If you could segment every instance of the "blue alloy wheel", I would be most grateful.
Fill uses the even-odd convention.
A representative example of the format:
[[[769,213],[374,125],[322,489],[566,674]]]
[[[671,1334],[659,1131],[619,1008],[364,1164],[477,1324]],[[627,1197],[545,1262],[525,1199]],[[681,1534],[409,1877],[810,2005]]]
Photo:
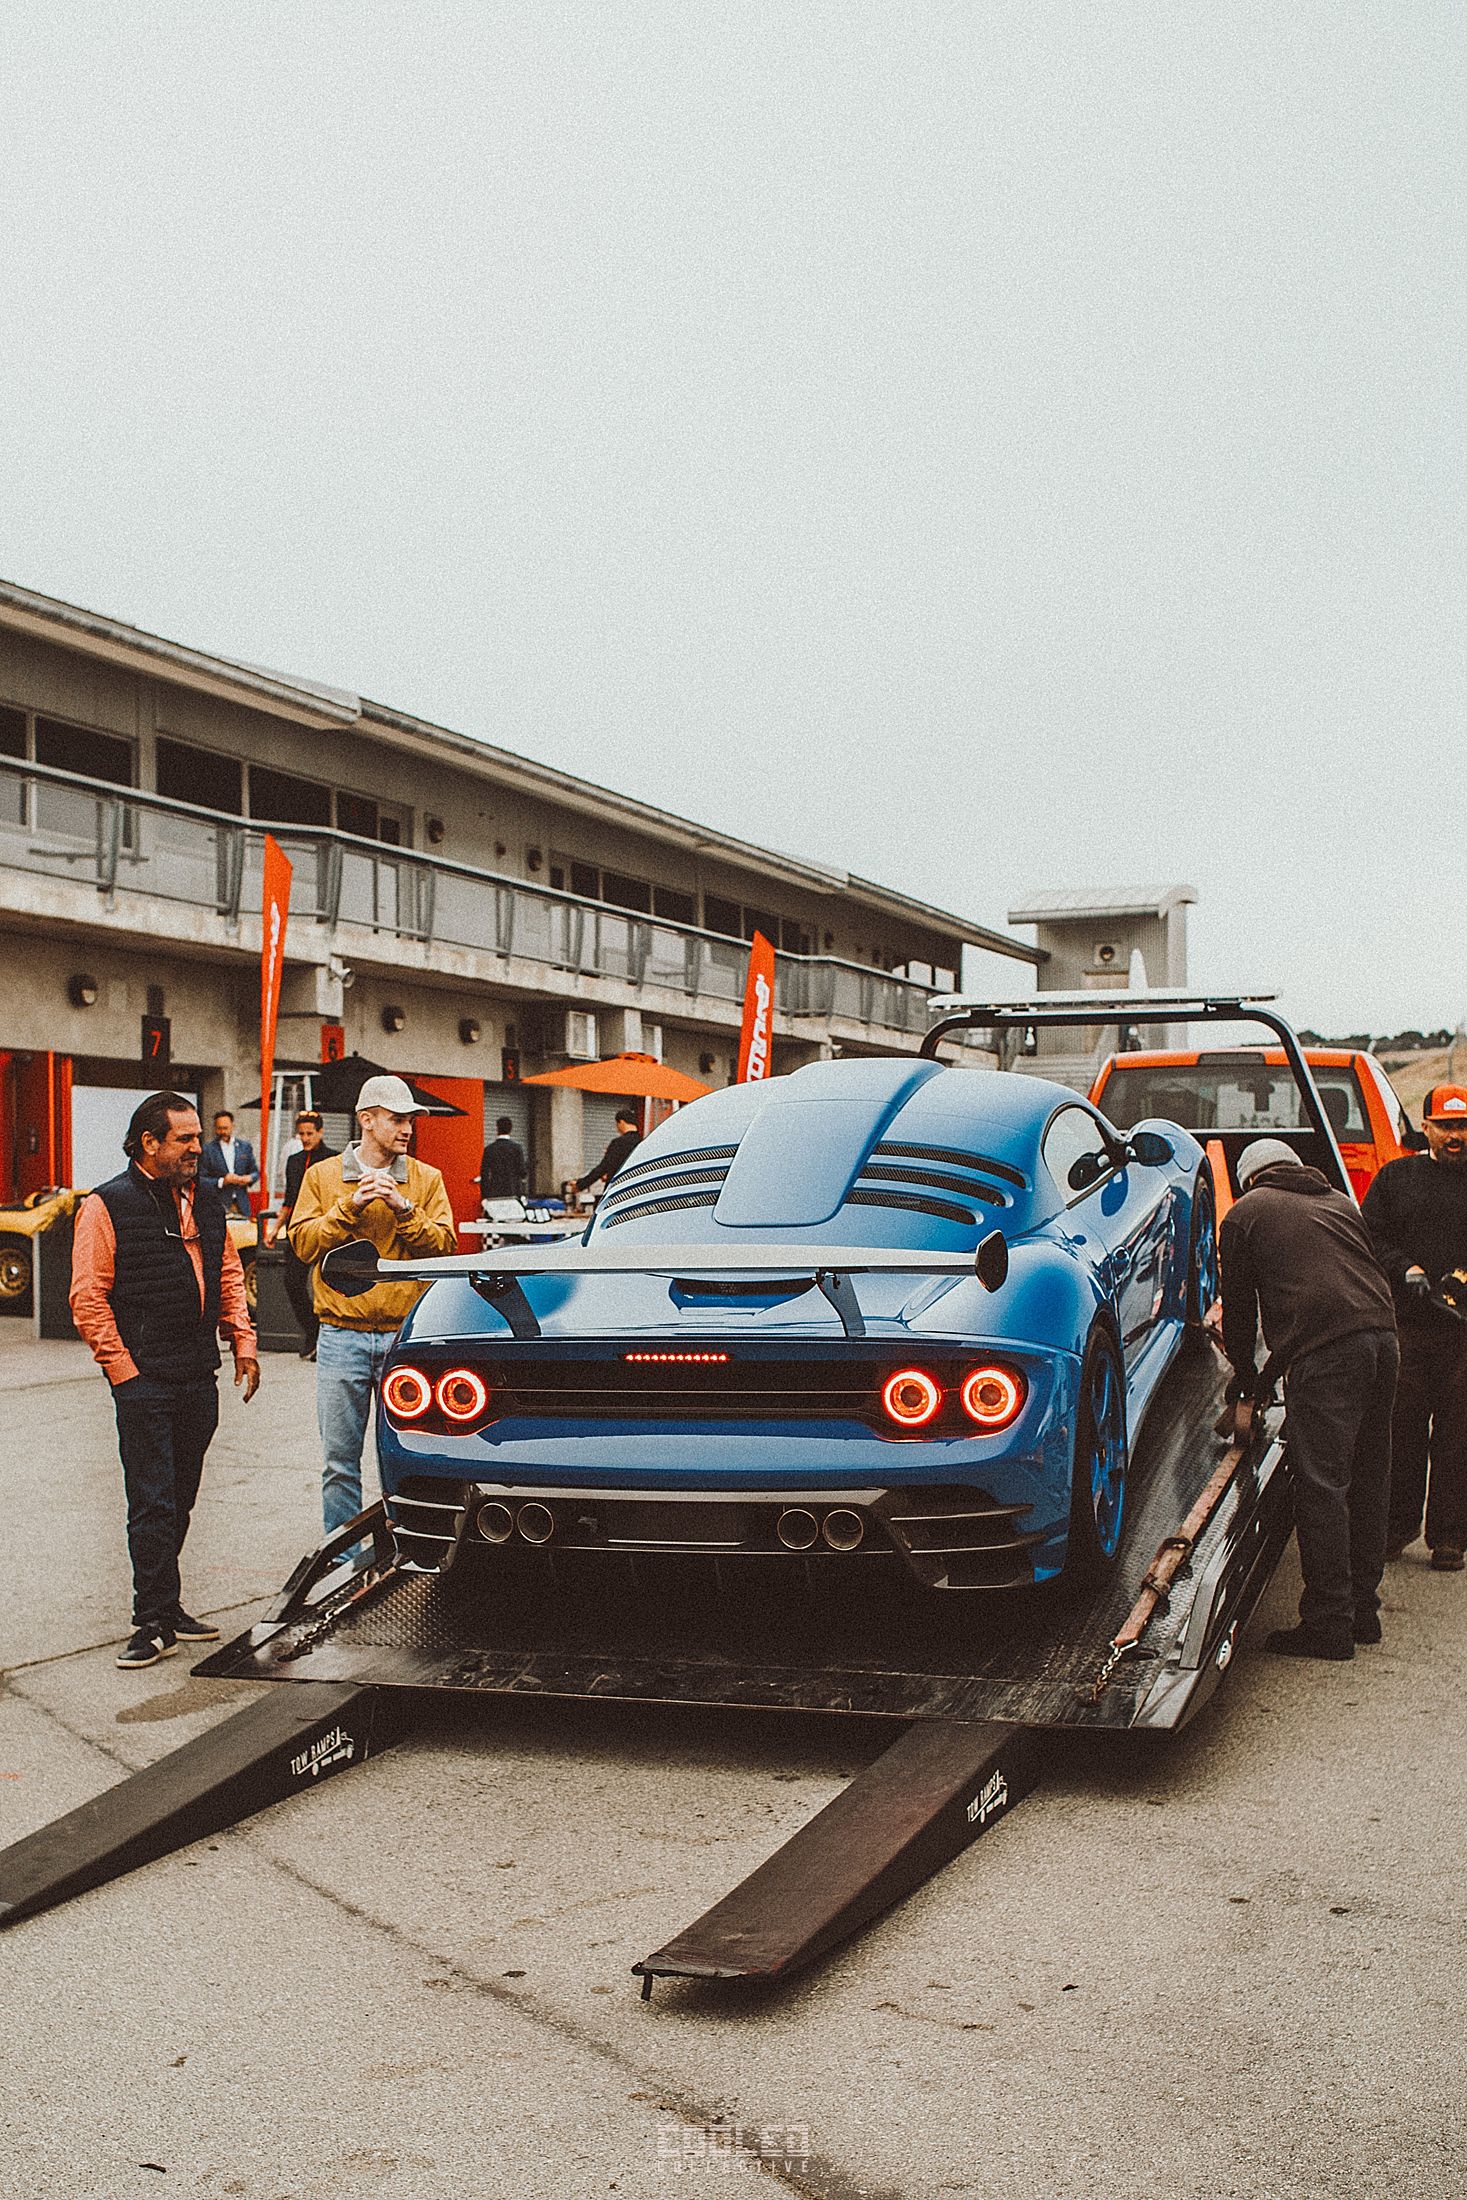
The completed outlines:
[[[1124,1510],[1128,1452],[1124,1390],[1115,1346],[1106,1330],[1093,1331],[1083,1366],[1074,1458],[1066,1580],[1083,1581],[1104,1573],[1113,1565],[1120,1543]]]
[[[1192,1207],[1191,1235],[1187,1276],[1185,1318],[1190,1329],[1200,1327],[1209,1309],[1219,1296],[1220,1284],[1215,1201],[1210,1175],[1205,1162],[1200,1166]]]

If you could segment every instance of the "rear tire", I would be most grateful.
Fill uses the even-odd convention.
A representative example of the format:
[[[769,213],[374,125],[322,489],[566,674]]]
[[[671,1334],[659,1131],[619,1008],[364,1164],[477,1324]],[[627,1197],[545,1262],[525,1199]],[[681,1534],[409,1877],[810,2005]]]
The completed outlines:
[[[1118,1348],[1106,1328],[1092,1330],[1082,1366],[1073,1458],[1069,1537],[1063,1577],[1067,1583],[1084,1584],[1105,1578],[1115,1565],[1122,1537],[1128,1464],[1125,1387]]]
[[[1189,1330],[1200,1330],[1208,1310],[1220,1294],[1220,1286],[1215,1197],[1209,1167],[1204,1161],[1200,1166],[1193,1200],[1184,1317]]]
[[[23,1238],[12,1238],[0,1242],[0,1312],[25,1312],[30,1308],[33,1273],[33,1254],[31,1241]]]

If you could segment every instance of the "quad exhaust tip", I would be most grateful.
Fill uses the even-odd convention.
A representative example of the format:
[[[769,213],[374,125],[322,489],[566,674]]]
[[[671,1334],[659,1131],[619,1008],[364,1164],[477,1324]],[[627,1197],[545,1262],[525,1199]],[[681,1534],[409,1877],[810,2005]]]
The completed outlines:
[[[827,1513],[821,1525],[821,1536],[831,1550],[837,1552],[850,1552],[856,1550],[864,1540],[864,1523],[859,1514],[849,1508],[837,1508]]]
[[[480,1506],[476,1516],[477,1533],[485,1540],[494,1545],[502,1544],[510,1540],[514,1532],[515,1523],[514,1516],[509,1506],[499,1501],[490,1501]]]
[[[780,1542],[790,1551],[806,1551],[813,1547],[819,1536],[819,1524],[812,1513],[802,1508],[788,1508],[779,1514],[776,1524],[776,1533]]]
[[[537,1501],[533,1501],[520,1506],[516,1520],[516,1526],[520,1537],[532,1545],[539,1546],[546,1544],[552,1539],[555,1531],[555,1518],[549,1507]]]

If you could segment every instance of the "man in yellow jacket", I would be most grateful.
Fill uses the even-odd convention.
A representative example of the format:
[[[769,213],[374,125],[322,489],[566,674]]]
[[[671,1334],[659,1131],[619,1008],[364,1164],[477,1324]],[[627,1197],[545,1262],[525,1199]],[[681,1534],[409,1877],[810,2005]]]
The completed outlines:
[[[299,1261],[315,1269],[313,1303],[321,1324],[317,1355],[317,1414],[323,1452],[323,1517],[328,1536],[362,1511],[361,1454],[376,1391],[392,1340],[426,1284],[383,1280],[358,1296],[342,1296],[324,1282],[317,1264],[336,1247],[352,1241],[371,1243],[383,1259],[423,1258],[455,1251],[455,1223],[441,1172],[409,1155],[414,1117],[423,1112],[405,1081],[395,1075],[376,1075],[364,1082],[357,1100],[358,1144],[306,1171],[290,1221],[289,1241]]]

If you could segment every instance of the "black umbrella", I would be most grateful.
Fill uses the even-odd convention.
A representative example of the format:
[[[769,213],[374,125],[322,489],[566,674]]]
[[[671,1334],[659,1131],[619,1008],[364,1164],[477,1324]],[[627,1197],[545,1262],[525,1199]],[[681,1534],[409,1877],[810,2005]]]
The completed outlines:
[[[336,1113],[351,1113],[355,1108],[361,1087],[370,1077],[392,1073],[361,1055],[355,1053],[311,1071],[315,1108]],[[424,1112],[441,1117],[463,1116],[467,1112],[405,1078],[414,1101]]]

